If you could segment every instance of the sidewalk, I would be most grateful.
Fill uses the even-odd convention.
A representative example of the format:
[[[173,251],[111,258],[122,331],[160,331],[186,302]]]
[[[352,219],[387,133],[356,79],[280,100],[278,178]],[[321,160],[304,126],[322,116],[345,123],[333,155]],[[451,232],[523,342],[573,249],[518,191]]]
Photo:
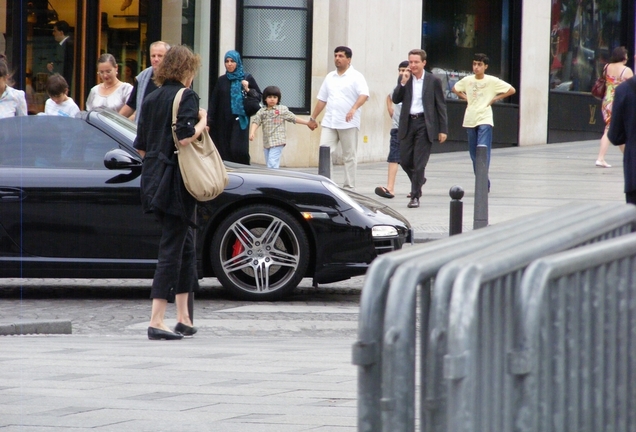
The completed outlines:
[[[572,202],[624,202],[622,162],[622,153],[612,146],[608,152],[607,159],[613,168],[606,169],[595,167],[595,161],[600,140],[568,143],[498,149],[492,151],[490,171],[491,189],[489,196],[489,223],[494,224]],[[375,186],[386,186],[387,163],[358,164],[356,191],[374,198],[391,206],[407,218],[414,229],[418,241],[434,239],[448,235],[450,198],[449,191],[452,186],[459,185],[464,189],[463,231],[472,230],[474,211],[474,177],[470,158],[467,151],[431,155],[426,171],[427,182],[424,187],[420,207],[416,209],[407,208],[407,194],[410,190],[410,183],[405,173],[399,168],[396,184],[396,197],[390,200],[374,195]],[[342,183],[342,166],[335,166],[332,180]]]
[[[98,431],[212,431],[217,432],[356,431],[356,403],[357,369],[351,365],[351,348],[357,337],[357,304],[333,306],[319,301],[265,303],[222,309],[214,301],[197,307],[195,322],[201,330],[193,339],[169,342],[149,341],[144,337],[149,306],[146,299],[134,312],[100,302],[90,310],[104,320],[112,317],[114,329],[121,324],[121,330],[74,329],[71,335],[0,336],[0,430],[4,432],[89,430]],[[594,166],[599,141],[593,141],[492,150],[489,222],[493,224],[571,202],[624,202],[621,153],[612,147],[606,160],[615,167],[605,170]],[[448,235],[449,187],[460,184],[464,189],[464,231],[472,230],[474,177],[468,152],[431,155],[420,209],[407,209],[408,180],[401,170],[398,175],[395,199],[378,198],[409,218],[419,242]],[[28,317],[64,319],[72,304],[61,299],[25,303],[7,310],[0,305],[0,318],[28,311]],[[374,187],[386,184],[386,162],[359,164],[357,192],[374,197]],[[342,166],[335,166],[333,179],[342,181]]]

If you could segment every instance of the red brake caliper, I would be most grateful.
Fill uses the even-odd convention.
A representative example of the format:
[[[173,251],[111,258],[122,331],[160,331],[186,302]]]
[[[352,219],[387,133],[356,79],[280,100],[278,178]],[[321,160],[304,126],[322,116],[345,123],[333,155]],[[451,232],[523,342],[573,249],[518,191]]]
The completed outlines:
[[[233,247],[232,253],[232,257],[235,257],[240,254],[244,251],[244,248],[241,242],[237,239],[234,244]]]

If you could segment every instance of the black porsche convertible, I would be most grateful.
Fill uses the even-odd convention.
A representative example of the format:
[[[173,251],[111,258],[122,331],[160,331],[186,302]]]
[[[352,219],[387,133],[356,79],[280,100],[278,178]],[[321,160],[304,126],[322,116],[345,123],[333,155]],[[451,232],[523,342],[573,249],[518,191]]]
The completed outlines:
[[[0,120],[0,277],[77,278],[153,278],[161,229],[151,214],[143,214],[140,203],[139,182],[143,161],[132,147],[136,132],[135,124],[114,112],[98,109],[73,118],[46,116],[15,117]],[[411,236],[410,224],[399,214],[385,205],[361,195],[344,190],[325,177],[287,170],[276,170],[226,163],[230,181],[224,192],[212,201],[199,204],[197,209],[199,276],[215,276],[225,288],[237,297],[254,300],[272,300],[280,298],[295,288],[304,277],[312,277],[315,284],[333,282],[364,274],[370,262],[380,254],[399,249]]]

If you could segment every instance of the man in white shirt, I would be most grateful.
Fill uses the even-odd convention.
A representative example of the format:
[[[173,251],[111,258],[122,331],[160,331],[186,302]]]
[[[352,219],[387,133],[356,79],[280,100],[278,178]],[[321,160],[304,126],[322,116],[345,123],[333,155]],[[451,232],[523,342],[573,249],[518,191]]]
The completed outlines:
[[[317,126],[316,119],[326,106],[326,111],[321,123],[322,128],[320,144],[321,147],[330,147],[332,153],[339,141],[342,149],[345,172],[343,188],[355,189],[357,161],[356,156],[361,113],[359,108],[369,99],[369,90],[364,76],[351,66],[352,51],[349,47],[339,46],[334,49],[334,62],[337,69],[327,75],[318,93],[318,101],[309,120],[309,126],[313,131]]]

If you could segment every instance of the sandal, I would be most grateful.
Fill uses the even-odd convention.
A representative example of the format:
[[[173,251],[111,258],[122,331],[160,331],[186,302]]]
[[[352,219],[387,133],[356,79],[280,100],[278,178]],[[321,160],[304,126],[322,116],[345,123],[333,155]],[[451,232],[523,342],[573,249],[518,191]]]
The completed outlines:
[[[595,162],[596,167],[611,168],[612,166],[606,162],[604,162],[606,161],[596,160],[596,164]]]
[[[393,194],[388,191],[389,190],[384,187],[379,186],[375,188],[375,194],[384,198],[393,198],[394,196]]]

